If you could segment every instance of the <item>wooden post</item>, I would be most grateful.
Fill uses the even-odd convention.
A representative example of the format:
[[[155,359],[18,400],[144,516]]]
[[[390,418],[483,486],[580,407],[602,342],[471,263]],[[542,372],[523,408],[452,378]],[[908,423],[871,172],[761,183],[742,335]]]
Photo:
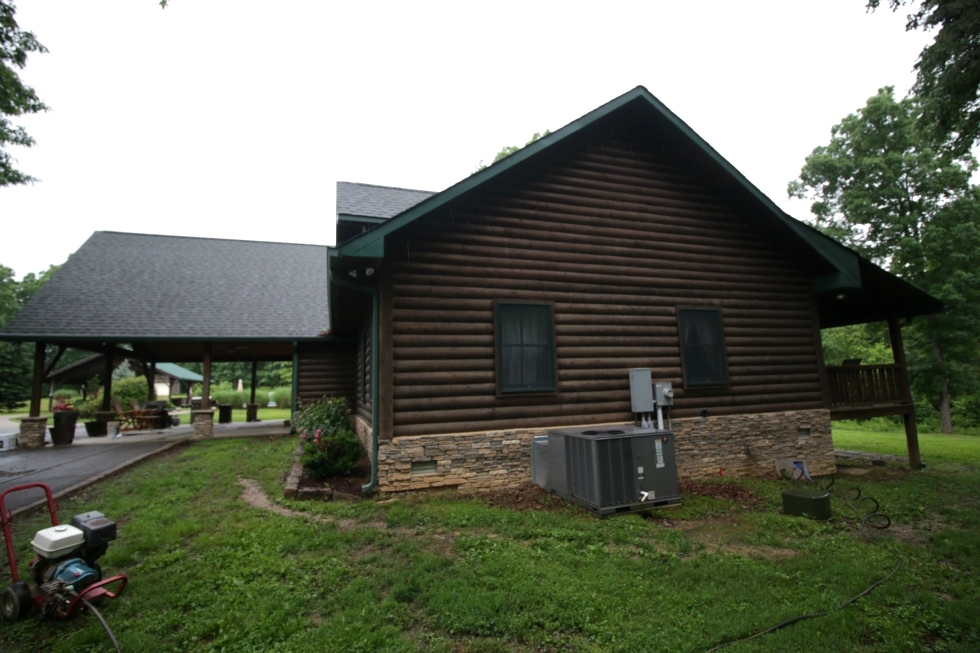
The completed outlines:
[[[201,409],[210,409],[210,398],[211,364],[211,355],[212,351],[211,344],[207,343],[204,348],[202,392]]]
[[[156,364],[153,360],[148,362],[144,362],[144,369],[148,385],[148,401],[154,401],[156,398],[155,386]]]
[[[103,394],[101,410],[107,412],[112,410],[111,401],[111,394],[112,376],[114,368],[114,356],[112,347],[107,347],[103,353],[104,361],[102,378],[103,386]]]
[[[256,402],[257,376],[257,359],[253,357],[251,363],[251,379],[250,400],[246,409],[246,422],[254,422],[259,421],[257,416],[258,406]]]
[[[902,385],[903,399],[909,403],[908,412],[903,413],[910,467],[916,470],[920,468],[921,462],[917,433],[917,426],[911,392],[900,322],[893,316],[888,319],[889,332],[894,362],[898,369],[898,382]]]
[[[30,417],[40,417],[41,397],[44,374],[44,364],[46,344],[43,342],[35,342],[35,349],[34,362],[29,413]]]

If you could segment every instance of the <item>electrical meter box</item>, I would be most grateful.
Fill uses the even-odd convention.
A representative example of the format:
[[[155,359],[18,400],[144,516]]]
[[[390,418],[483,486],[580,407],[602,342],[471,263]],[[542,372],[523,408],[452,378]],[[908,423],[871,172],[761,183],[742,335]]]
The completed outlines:
[[[654,385],[654,392],[656,405],[662,407],[674,406],[674,399],[672,386],[672,382],[659,382]]]

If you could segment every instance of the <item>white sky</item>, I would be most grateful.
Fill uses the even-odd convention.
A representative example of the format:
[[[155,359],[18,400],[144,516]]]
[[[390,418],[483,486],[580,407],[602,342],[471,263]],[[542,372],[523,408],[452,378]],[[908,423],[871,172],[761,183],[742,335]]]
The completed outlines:
[[[636,86],[644,85],[782,208],[801,220],[809,215],[806,203],[786,200],[786,187],[813,148],[829,142],[831,127],[887,84],[903,96],[913,81],[912,65],[930,36],[904,32],[905,13],[865,13],[864,0],[732,0],[609,2],[497,0],[491,3],[437,2],[175,0],[163,11],[154,0],[18,0],[16,18],[22,28],[33,32],[51,53],[33,56],[21,75],[53,110],[18,120],[38,142],[32,149],[13,148],[20,169],[41,179],[35,186],[0,188],[0,264],[13,268],[18,278],[64,262],[95,230],[334,244],[335,182],[343,180],[439,191],[464,178],[506,144],[523,144],[534,132],[558,128]]]

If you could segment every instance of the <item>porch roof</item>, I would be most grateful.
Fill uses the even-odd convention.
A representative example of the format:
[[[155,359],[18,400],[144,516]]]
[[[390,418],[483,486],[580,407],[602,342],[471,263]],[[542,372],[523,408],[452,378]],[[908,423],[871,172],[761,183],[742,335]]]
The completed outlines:
[[[291,359],[293,342],[323,340],[329,327],[326,247],[322,246],[96,231],[0,331],[0,339],[17,342],[43,342],[103,352],[112,343],[131,343],[135,358],[160,361],[201,360],[206,344],[212,347],[212,360]]]

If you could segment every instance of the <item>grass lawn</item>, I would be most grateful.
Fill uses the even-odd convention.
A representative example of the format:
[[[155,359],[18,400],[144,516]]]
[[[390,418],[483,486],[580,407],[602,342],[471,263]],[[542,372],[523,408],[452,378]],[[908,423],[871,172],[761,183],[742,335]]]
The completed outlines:
[[[207,441],[142,465],[62,503],[60,518],[97,508],[118,522],[119,536],[101,562],[107,573],[126,572],[131,580],[123,596],[101,607],[124,652],[308,651],[315,652],[432,651],[451,653],[706,651],[722,643],[744,638],[800,615],[830,611],[897,569],[880,587],[843,608],[728,647],[724,651],[829,652],[975,651],[980,649],[980,470],[980,439],[922,435],[926,470],[916,473],[897,465],[842,468],[838,488],[858,483],[865,494],[877,497],[894,526],[866,542],[845,518],[827,524],[780,515],[783,480],[721,480],[685,486],[682,506],[643,517],[629,514],[604,520],[537,490],[472,498],[448,492],[382,497],[357,503],[300,503],[279,499],[295,445],[294,439]],[[111,651],[108,639],[95,619],[85,615],[68,622],[31,621],[0,625],[0,651],[17,653]],[[838,446],[899,454],[903,434],[841,432]],[[290,516],[255,507],[242,500],[242,478],[256,481]],[[48,524],[39,515],[15,523],[15,545],[25,568],[32,534]]]
[[[257,416],[260,421],[279,421],[291,419],[291,410],[287,408],[270,408],[263,406],[259,406]],[[232,423],[246,422],[247,413],[245,408],[236,407],[231,410]],[[218,410],[215,408],[215,422],[218,422]]]

